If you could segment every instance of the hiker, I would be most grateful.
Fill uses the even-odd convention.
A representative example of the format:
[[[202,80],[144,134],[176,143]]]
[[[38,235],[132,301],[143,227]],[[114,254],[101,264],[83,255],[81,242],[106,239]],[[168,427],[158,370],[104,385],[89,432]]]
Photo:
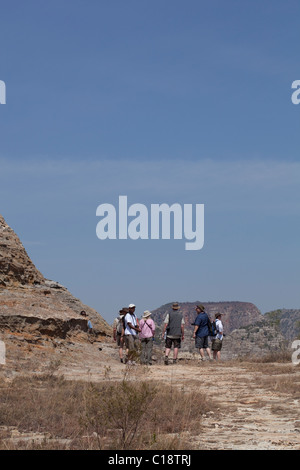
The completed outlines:
[[[141,353],[141,363],[143,364],[152,365],[152,354],[154,337],[155,329],[155,324],[151,317],[151,312],[147,310],[144,313],[139,325],[140,329]]]
[[[194,324],[194,328],[193,337],[195,340],[195,347],[199,350],[200,356],[200,360],[203,361],[205,360],[204,354],[204,350],[205,350],[210,360],[212,359],[210,349],[208,345],[208,338],[210,335],[210,327],[209,329],[210,322],[209,318],[205,311],[204,305],[198,305],[195,307],[197,314]]]
[[[88,337],[89,341],[92,341],[93,343],[93,338],[90,337],[95,335],[92,324],[86,312],[87,311],[82,310],[80,313],[81,315],[87,319]]]
[[[215,328],[217,333],[212,339],[212,345],[213,357],[216,361],[221,359],[221,353],[223,338],[223,324],[221,320],[222,314],[218,312],[218,313],[215,314]]]
[[[113,327],[113,338],[116,342],[119,349],[119,358],[121,363],[123,363],[123,357],[124,335],[124,318],[126,314],[127,312],[128,314],[128,309],[124,308],[122,308],[119,312],[119,313],[118,317],[114,320]]]
[[[179,304],[176,301],[172,306],[172,312],[166,315],[164,322],[164,326],[162,334],[162,337],[165,338],[165,356],[164,361],[165,365],[169,365],[169,357],[170,351],[173,344],[173,362],[174,364],[178,362],[178,351],[181,346],[181,340],[184,340],[184,324],[185,324],[182,313],[179,312],[180,308]]]
[[[135,314],[135,310],[136,306],[134,304],[130,304],[128,308],[128,312],[124,318],[125,328],[124,332],[126,351],[126,358],[125,362],[131,364],[136,364],[133,360],[137,356],[138,346],[139,339],[138,334],[140,331],[137,318]]]

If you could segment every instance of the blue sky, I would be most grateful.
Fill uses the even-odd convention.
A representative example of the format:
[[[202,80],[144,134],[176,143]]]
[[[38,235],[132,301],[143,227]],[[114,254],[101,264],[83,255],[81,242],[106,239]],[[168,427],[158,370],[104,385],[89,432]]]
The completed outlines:
[[[6,105],[0,105],[0,212],[19,235],[32,259],[46,277],[61,282],[75,295],[94,308],[111,323],[120,307],[136,302],[138,314],[171,301],[196,301],[240,300],[254,302],[262,312],[277,308],[300,308],[299,283],[299,187],[300,179],[299,142],[300,107],[291,103],[291,83],[300,78],[298,55],[300,6],[298,1],[142,1],[64,1],[12,1],[1,5],[0,24],[1,63],[0,80],[6,81]],[[128,195],[129,204],[176,203],[205,204],[205,244],[201,251],[185,252],[183,240],[99,240],[96,236],[96,207],[104,202],[117,205],[118,195]]]

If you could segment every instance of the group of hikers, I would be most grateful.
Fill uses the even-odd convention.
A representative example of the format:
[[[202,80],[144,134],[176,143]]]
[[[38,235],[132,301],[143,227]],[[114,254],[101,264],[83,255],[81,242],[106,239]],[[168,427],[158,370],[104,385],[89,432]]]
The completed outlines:
[[[138,357],[138,351],[141,350],[140,359],[140,364],[152,365],[152,359],[153,345],[156,327],[151,315],[151,311],[146,310],[139,322],[135,312],[136,307],[133,303],[126,308],[122,308],[119,313],[113,324],[113,338],[116,342],[119,350],[119,358],[122,363],[135,364]],[[223,325],[221,320],[222,314],[216,312],[214,321],[212,322],[207,314],[203,305],[197,305],[195,308],[197,315],[194,322],[193,338],[195,341],[195,346],[199,351],[201,361],[205,360],[205,352],[210,360],[219,360],[221,357],[221,353],[223,337]],[[178,363],[178,352],[181,347],[181,343],[184,339],[184,331],[185,323],[183,315],[180,310],[180,306],[176,301],[172,306],[172,310],[166,314],[163,325],[162,334],[162,338],[165,343],[164,364],[168,366],[170,352],[173,346],[173,363]],[[209,337],[211,340],[211,349],[209,345]]]

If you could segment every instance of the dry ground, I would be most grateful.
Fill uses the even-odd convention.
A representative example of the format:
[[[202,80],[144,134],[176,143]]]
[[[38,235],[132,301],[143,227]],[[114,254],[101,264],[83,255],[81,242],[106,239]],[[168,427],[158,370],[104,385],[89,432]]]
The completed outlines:
[[[205,393],[212,404],[211,410],[202,416],[199,434],[191,436],[193,449],[263,450],[300,450],[300,366],[296,366],[291,363],[260,363],[232,361],[210,361],[200,362],[197,356],[188,359],[181,357],[179,364],[165,366],[157,354],[157,361],[151,366],[125,366],[119,362],[116,347],[110,342],[89,344],[83,341],[64,343],[29,343],[23,338],[19,341],[15,338],[7,347],[7,361],[5,366],[0,366],[0,376],[8,381],[21,374],[35,374],[49,372],[58,375],[63,375],[66,379],[96,382],[122,380],[125,374],[132,380],[156,381],[185,390],[196,390]],[[194,414],[199,412],[196,408]]]

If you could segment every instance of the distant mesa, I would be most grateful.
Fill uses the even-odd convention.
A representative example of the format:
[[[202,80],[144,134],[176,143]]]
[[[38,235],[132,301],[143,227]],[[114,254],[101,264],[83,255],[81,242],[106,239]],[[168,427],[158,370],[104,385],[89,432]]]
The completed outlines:
[[[186,328],[191,329],[197,315],[195,311],[195,306],[199,304],[204,305],[206,312],[213,321],[214,315],[218,312],[226,315],[221,319],[228,334],[235,329],[252,324],[257,321],[261,320],[263,316],[258,308],[253,303],[237,301],[204,302],[199,300],[194,302],[183,302],[179,303],[182,312],[185,320]],[[172,310],[172,303],[168,303],[152,311],[152,318],[159,324],[164,321],[165,314]]]

